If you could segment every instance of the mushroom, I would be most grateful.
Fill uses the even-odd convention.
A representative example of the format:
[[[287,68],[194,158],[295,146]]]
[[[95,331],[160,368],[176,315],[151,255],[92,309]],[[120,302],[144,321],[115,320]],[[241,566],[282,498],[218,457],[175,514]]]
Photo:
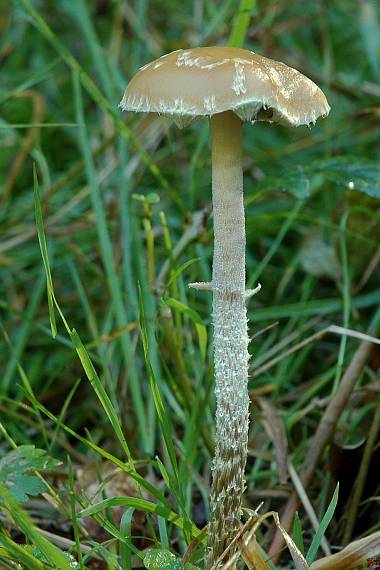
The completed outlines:
[[[247,453],[249,414],[249,399],[247,387],[249,353],[248,346],[246,300],[260,289],[245,291],[245,225],[243,195],[242,143],[242,122],[266,121],[296,126],[314,124],[319,117],[328,115],[330,108],[322,91],[309,79],[293,68],[244,49],[228,47],[202,47],[169,53],[142,67],[129,83],[120,105],[126,111],[157,113],[170,117],[182,128],[200,117],[210,117],[212,157],[212,188],[214,239],[212,282],[190,284],[195,288],[212,290],[213,299],[214,350],[216,406],[216,447],[212,470],[213,474],[207,551],[205,567],[210,568],[224,552],[240,527],[242,497],[245,485],[244,475]]]

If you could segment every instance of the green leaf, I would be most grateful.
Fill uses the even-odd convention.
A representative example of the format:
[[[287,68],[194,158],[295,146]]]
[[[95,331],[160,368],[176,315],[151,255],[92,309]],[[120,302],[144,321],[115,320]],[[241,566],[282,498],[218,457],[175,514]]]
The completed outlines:
[[[380,166],[378,162],[364,159],[358,159],[354,157],[347,156],[345,157],[337,157],[313,162],[306,166],[300,165],[293,169],[284,171],[278,176],[269,176],[256,185],[256,190],[260,192],[271,190],[282,190],[290,192],[298,198],[305,198],[310,195],[311,189],[316,176],[322,176],[324,179],[339,185],[341,189],[348,190],[356,190],[367,194],[373,197],[380,198]]]
[[[328,159],[318,162],[312,163],[308,170],[321,173],[329,180],[338,184],[348,190],[357,190],[374,197],[380,198],[380,166],[378,162],[364,159],[359,160],[354,157],[339,157],[337,158]]]
[[[334,492],[333,496],[325,514],[320,524],[317,532],[313,539],[307,554],[306,557],[307,563],[310,565],[314,560],[324,535],[327,528],[333,516],[338,501],[339,487],[339,481]]]
[[[296,197],[300,199],[306,198],[310,196],[310,187],[311,183],[309,174],[305,171],[305,167],[298,165],[295,169],[283,171],[279,176],[270,176],[256,184],[255,189],[256,191],[261,192],[277,190],[287,191],[291,193]]]
[[[141,202],[152,205],[153,204],[159,203],[160,199],[160,196],[156,193],[152,192],[146,195],[142,194],[132,193],[131,197],[135,200]]]
[[[153,548],[147,551],[147,553],[144,559],[144,565],[147,569],[152,570],[182,570],[182,565],[179,559],[172,553],[169,550]]]
[[[198,568],[190,563],[186,563],[183,565],[178,557],[177,557],[167,549],[157,548],[153,548],[148,550],[148,551],[144,558],[144,565],[147,569],[152,570],[195,570]]]
[[[16,500],[21,503],[26,503],[28,500],[28,496],[34,496],[46,491],[46,486],[42,480],[35,475],[29,473],[40,470],[48,470],[58,466],[60,462],[48,456],[45,451],[41,449],[37,449],[32,445],[24,445],[10,452],[0,460],[0,483],[6,486]]]

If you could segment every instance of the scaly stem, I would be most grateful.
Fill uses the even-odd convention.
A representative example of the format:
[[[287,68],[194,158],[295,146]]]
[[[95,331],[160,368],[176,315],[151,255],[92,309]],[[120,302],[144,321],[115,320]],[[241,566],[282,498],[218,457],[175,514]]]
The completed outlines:
[[[248,342],[245,300],[245,226],[243,196],[242,150],[242,128],[240,119],[231,111],[215,115],[211,119],[212,149],[212,179],[214,234],[214,250],[212,288],[213,292],[214,354],[215,369],[216,413],[216,448],[213,466],[213,477],[211,495],[211,514],[208,533],[208,553],[206,557],[206,568],[210,568],[226,548],[240,526],[242,494],[245,486],[244,473],[247,453],[249,401],[247,386],[248,368]]]

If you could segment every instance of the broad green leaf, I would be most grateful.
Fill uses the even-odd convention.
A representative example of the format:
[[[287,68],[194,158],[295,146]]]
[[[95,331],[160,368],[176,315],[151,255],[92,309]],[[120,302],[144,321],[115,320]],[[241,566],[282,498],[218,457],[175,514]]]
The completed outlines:
[[[182,570],[182,566],[180,560],[172,553],[169,550],[156,548],[151,548],[147,553],[144,559],[144,566],[149,570]]]
[[[374,197],[380,198],[380,162],[352,157],[338,157],[313,163],[308,167],[308,171],[313,172],[319,172],[331,181],[336,183],[347,190],[357,190]]]
[[[177,557],[167,549],[156,548],[149,549],[144,558],[144,566],[149,570],[196,570],[197,567],[190,563],[186,563],[183,565],[178,557]]]
[[[21,503],[26,503],[28,500],[28,496],[34,496],[46,491],[46,486],[41,479],[32,473],[33,471],[44,470],[48,470],[58,466],[60,462],[48,456],[45,451],[41,449],[37,449],[32,445],[23,445],[5,455],[0,461],[0,483],[6,486],[16,500]]]

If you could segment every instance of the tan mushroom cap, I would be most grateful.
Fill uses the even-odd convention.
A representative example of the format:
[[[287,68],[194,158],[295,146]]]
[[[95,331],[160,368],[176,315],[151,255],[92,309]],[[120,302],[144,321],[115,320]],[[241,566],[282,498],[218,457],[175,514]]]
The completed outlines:
[[[120,105],[123,110],[130,111],[159,113],[173,118],[179,126],[184,126],[196,118],[232,110],[244,121],[263,121],[284,123],[296,126],[314,124],[319,116],[326,116],[331,110],[323,92],[308,78],[296,70],[280,62],[266,58],[248,50],[230,47],[201,47],[185,50],[178,50],[163,56],[141,68],[129,83]]]

